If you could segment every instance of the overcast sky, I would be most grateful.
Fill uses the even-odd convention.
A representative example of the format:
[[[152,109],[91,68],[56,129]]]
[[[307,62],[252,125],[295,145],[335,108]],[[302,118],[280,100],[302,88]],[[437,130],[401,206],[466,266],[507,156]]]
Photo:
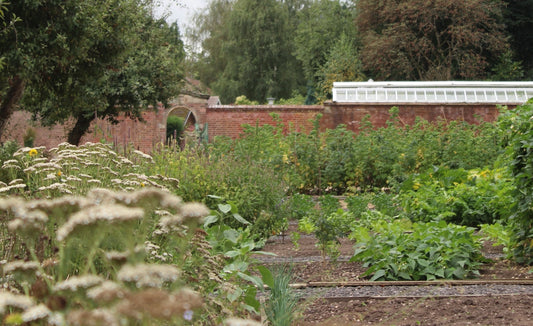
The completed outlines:
[[[161,15],[166,12],[171,14],[166,20],[170,23],[178,21],[179,26],[181,31],[185,31],[185,26],[189,25],[191,19],[195,11],[201,8],[205,8],[209,2],[209,0],[158,0],[159,4],[155,10],[156,14]]]

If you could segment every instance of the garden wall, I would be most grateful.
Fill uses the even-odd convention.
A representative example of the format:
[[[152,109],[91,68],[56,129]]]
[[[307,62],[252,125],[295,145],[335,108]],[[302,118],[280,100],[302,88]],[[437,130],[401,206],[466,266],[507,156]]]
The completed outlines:
[[[166,119],[172,111],[178,109],[192,112],[194,121],[202,126],[207,122],[209,139],[211,140],[216,136],[238,137],[242,132],[242,124],[255,125],[276,124],[270,113],[278,114],[287,129],[305,132],[312,130],[312,120],[319,114],[323,114],[320,125],[322,130],[334,128],[340,124],[345,124],[349,130],[358,131],[361,122],[366,115],[370,117],[369,121],[376,127],[385,126],[392,104],[372,103],[359,104],[353,103],[338,103],[328,102],[321,106],[285,105],[259,105],[255,106],[245,105],[220,105],[208,106],[208,100],[181,98],[166,109],[161,106],[154,110],[148,110],[143,113],[143,122],[134,121],[124,116],[118,118],[119,124],[114,125],[106,121],[99,119],[92,124],[87,135],[82,138],[82,143],[89,141],[93,142],[106,141],[121,146],[132,144],[135,148],[145,152],[151,152],[156,145],[165,141],[166,127]],[[480,117],[486,121],[496,121],[499,111],[498,106],[486,104],[430,104],[413,103],[399,105],[399,120],[406,124],[412,124],[417,116],[429,121],[444,120],[463,120],[474,124]],[[35,129],[36,137],[33,146],[42,146],[53,147],[62,142],[66,141],[72,122],[50,127],[41,127],[37,122],[31,122],[31,114],[18,110],[10,119],[0,143],[14,138],[22,146],[24,134],[31,128]]]

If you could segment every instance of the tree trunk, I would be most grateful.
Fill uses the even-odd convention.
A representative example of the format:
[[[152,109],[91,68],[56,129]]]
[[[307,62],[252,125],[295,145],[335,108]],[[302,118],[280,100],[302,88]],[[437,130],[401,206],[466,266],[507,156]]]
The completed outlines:
[[[82,137],[87,131],[89,128],[91,123],[94,118],[92,116],[89,118],[84,117],[82,113],[78,118],[75,125],[68,135],[68,141],[70,144],[78,146],[80,141]]]
[[[13,113],[15,108],[19,101],[22,96],[24,88],[24,81],[18,76],[16,76],[9,81],[9,88],[5,96],[0,104],[0,139],[5,131],[5,129],[7,122]]]

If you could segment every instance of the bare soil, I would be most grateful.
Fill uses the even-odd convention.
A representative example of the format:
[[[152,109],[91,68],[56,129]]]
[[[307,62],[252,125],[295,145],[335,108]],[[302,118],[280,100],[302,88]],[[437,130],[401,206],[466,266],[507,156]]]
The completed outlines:
[[[294,324],[298,326],[313,325],[533,325],[533,294],[485,293],[481,286],[480,290],[466,296],[438,296],[410,297],[390,295],[382,298],[373,297],[353,298],[333,298],[326,299],[318,297],[302,301],[299,320]],[[353,244],[347,239],[341,239],[339,259],[335,262],[323,257],[316,245],[316,238],[302,234],[296,247],[288,235],[297,229],[295,225],[291,225],[286,236],[273,236],[262,250],[275,253],[277,257],[271,258],[266,256],[258,257],[267,265],[285,263],[290,263],[295,283],[351,281],[365,281],[367,278],[361,276],[365,270],[361,264],[347,261],[353,253]],[[493,261],[482,266],[480,279],[490,280],[511,279],[533,279],[531,268],[518,265],[503,258],[501,248],[485,243],[483,250],[484,256],[491,257]]]

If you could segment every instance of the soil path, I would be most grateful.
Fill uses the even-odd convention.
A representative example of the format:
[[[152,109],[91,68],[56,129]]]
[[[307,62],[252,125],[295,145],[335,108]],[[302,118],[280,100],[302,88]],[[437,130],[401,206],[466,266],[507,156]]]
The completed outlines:
[[[353,251],[353,244],[347,239],[341,239],[340,257],[335,262],[323,257],[316,246],[316,239],[309,235],[301,235],[296,246],[289,237],[291,232],[296,232],[296,225],[292,223],[284,236],[275,236],[270,239],[263,250],[275,253],[277,257],[263,256],[256,256],[265,265],[290,264],[293,274],[293,283],[308,285],[314,282],[359,282],[357,286],[302,287],[294,290],[303,297],[299,320],[295,325],[303,326],[308,325],[533,325],[533,275],[527,267],[520,266],[503,259],[501,248],[485,244],[483,250],[484,255],[494,260],[484,265],[480,271],[480,280],[487,280],[491,284],[455,285],[446,284],[423,286],[391,286],[368,281],[362,275],[365,270],[360,264],[348,261]],[[497,280],[526,280],[517,284],[503,284]]]

